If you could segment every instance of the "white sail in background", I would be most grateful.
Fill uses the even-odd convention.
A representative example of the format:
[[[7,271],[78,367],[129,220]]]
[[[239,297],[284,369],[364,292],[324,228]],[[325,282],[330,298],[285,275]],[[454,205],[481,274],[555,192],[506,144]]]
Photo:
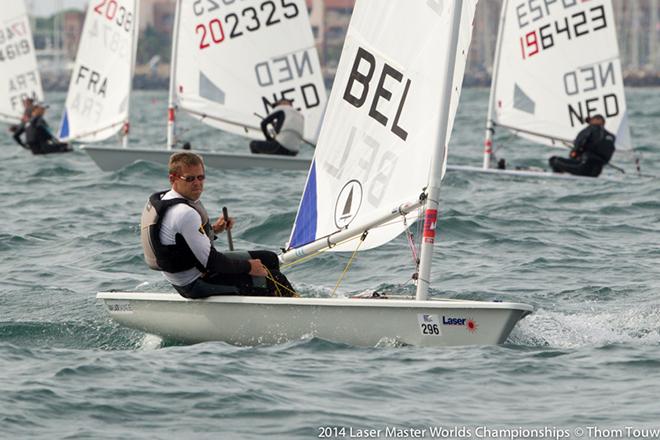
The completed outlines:
[[[0,121],[14,123],[19,122],[24,110],[22,103],[24,98],[31,97],[36,100],[43,100],[44,97],[39,73],[37,67],[34,45],[29,20],[23,0],[15,0],[3,3],[0,12]]]
[[[631,143],[623,81],[611,0],[532,2],[525,0],[506,0],[503,7],[499,46],[499,63],[495,66],[491,116],[494,123],[509,129],[521,136],[548,145],[570,144],[577,134],[585,125],[585,118],[595,114],[603,114],[606,119],[606,128],[617,136],[617,148],[630,149]]]
[[[72,74],[59,133],[59,139],[86,142],[102,141],[115,134],[128,122],[129,110],[129,103],[137,45],[138,25],[138,15],[137,0],[110,0],[112,1],[91,2],[88,6],[75,64]]]
[[[289,247],[294,249],[338,231],[367,223],[376,217],[382,217],[404,202],[414,202],[428,185],[430,173],[441,175],[446,165],[446,147],[438,153],[437,141],[443,129],[448,142],[458,102],[472,29],[476,0],[463,1],[454,77],[447,80],[446,51],[451,38],[453,2],[417,0],[364,0],[356,3],[351,20],[313,161],[290,240]],[[359,250],[372,248],[388,242],[404,230],[403,220],[400,216],[395,220],[371,230]],[[441,121],[441,95],[448,80],[453,84],[448,120]],[[331,248],[338,251],[353,250],[357,246],[355,242]],[[430,170],[432,155],[437,155],[437,170]],[[408,218],[409,225],[417,217],[414,211]]]
[[[287,0],[269,1],[251,0],[218,2],[187,0],[179,0],[178,34],[174,36],[177,47],[174,72],[175,105],[208,124],[226,131],[257,139],[264,138],[260,128],[261,119],[269,113],[277,99],[284,97],[293,100],[293,106],[301,111],[305,119],[304,138],[315,143],[327,99],[319,61],[304,0]]]

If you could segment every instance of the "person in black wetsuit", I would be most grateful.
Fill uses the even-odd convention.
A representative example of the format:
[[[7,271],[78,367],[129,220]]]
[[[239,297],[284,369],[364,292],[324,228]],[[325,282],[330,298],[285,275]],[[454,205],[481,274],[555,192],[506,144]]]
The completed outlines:
[[[36,103],[32,111],[32,117],[25,129],[27,147],[36,155],[68,152],[72,151],[71,147],[66,143],[60,142],[52,133],[49,126],[43,117],[44,113],[48,106],[41,103]]]
[[[33,107],[34,100],[29,97],[25,97],[23,103],[24,111],[19,124],[11,126],[9,131],[13,132],[12,138],[22,147],[27,149],[29,148],[21,138],[21,136],[25,131],[26,126],[29,122],[31,118]]]
[[[193,299],[219,295],[280,296],[298,296],[285,275],[280,272],[279,260],[274,252],[263,250],[239,252],[221,252],[216,250],[213,243],[216,234],[232,228],[234,221],[230,218],[226,221],[222,215],[213,223],[200,200],[204,188],[205,170],[202,158],[190,151],[172,154],[169,163],[169,180],[172,186],[170,190],[158,192],[151,195],[144,209],[141,220],[141,239],[146,262],[152,270],[161,270],[164,276],[182,296]]]
[[[596,177],[600,175],[604,166],[608,163],[615,151],[615,135],[604,129],[605,121],[603,115],[595,115],[587,119],[588,126],[581,131],[577,136],[574,142],[574,146],[569,154],[569,158],[565,158],[554,156],[549,159],[550,166],[554,172],[567,172],[571,174],[583,176]]]
[[[266,140],[264,141],[252,141],[250,144],[250,151],[255,154],[268,154],[294,156],[298,154],[299,150],[299,145],[302,140],[304,128],[304,118],[301,113],[292,107],[293,101],[283,98],[276,102],[272,112],[265,118],[261,121],[261,128]]]

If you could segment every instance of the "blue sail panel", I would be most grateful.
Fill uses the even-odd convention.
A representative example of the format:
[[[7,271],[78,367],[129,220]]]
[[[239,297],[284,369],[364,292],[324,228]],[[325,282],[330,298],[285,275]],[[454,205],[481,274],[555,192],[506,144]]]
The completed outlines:
[[[61,123],[60,128],[58,135],[59,140],[60,139],[65,139],[69,137],[69,127],[68,114],[66,108],[65,108]]]
[[[313,162],[310,171],[303,197],[294,226],[294,230],[291,238],[290,247],[295,248],[314,241],[316,237],[317,219],[317,190],[316,181],[315,162]]]

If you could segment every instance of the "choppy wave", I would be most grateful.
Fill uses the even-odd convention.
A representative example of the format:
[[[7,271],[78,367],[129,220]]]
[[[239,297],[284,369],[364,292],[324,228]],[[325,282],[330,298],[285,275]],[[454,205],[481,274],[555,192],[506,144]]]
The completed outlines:
[[[599,347],[622,344],[645,345],[656,346],[660,345],[660,305],[627,305],[623,306],[608,304],[604,307],[602,301],[596,303],[586,300],[585,306],[574,312],[540,309],[520,323],[511,338],[511,342],[526,345],[573,349],[588,346]]]
[[[636,179],[633,171],[616,181],[558,182],[449,173],[443,182],[436,248],[433,261],[431,295],[455,298],[516,301],[533,305],[536,312],[521,321],[503,347],[410,348],[392,340],[381,340],[376,347],[358,348],[310,337],[275,346],[235,347],[218,342],[184,346],[112,323],[95,297],[97,291],[173,291],[160,274],[145,267],[139,245],[139,215],[150,193],[168,187],[166,167],[140,161],[113,173],[100,172],[84,152],[35,158],[6,140],[0,151],[5,186],[3,220],[0,229],[0,372],[0,428],[5,436],[21,438],[316,438],[319,426],[373,427],[496,424],[506,426],[611,424],[648,424],[657,422],[657,396],[660,392],[660,306],[656,297],[660,291],[660,186],[655,178]],[[237,222],[233,237],[238,248],[280,248],[288,238],[306,173],[208,170],[204,200],[212,216],[226,205]],[[350,256],[325,253],[307,263],[285,268],[298,291],[309,297],[349,296],[370,291],[414,294],[412,253],[403,237],[377,249],[359,254],[338,286],[334,288]],[[656,89],[629,92],[634,138],[645,174],[660,176],[660,155],[655,127],[660,110],[660,95]],[[450,163],[480,165],[481,135],[488,90],[468,90],[452,136]],[[165,119],[151,109],[152,102],[166,102],[162,93],[136,93],[133,146],[155,148],[164,143]],[[181,135],[198,147],[235,151],[246,148],[246,142],[183,118],[183,124],[192,128]],[[505,135],[497,154],[512,164],[546,165],[547,157],[555,153]],[[617,153],[617,163],[634,170],[630,157]],[[64,97],[53,98],[51,114],[57,114]],[[226,248],[226,237],[220,236],[216,246]]]

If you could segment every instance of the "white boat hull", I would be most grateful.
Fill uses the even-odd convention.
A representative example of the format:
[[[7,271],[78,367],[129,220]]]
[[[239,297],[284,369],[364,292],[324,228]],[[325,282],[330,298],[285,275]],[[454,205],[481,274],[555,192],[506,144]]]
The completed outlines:
[[[220,341],[243,346],[280,343],[314,336],[325,340],[359,346],[374,346],[382,342],[424,346],[441,346],[499,344],[505,342],[517,322],[534,310],[530,305],[514,303],[449,300],[416,301],[411,299],[364,299],[360,298],[340,299],[252,297],[240,296],[212,297],[200,300],[188,300],[176,294],[166,293],[99,292],[97,298],[102,300],[112,319],[123,325],[172,340],[190,343],[209,341]]]
[[[192,150],[194,152],[203,156],[206,166],[211,168],[224,169],[268,168],[285,170],[308,171],[311,164],[311,158],[304,158],[274,155],[240,154],[222,153]],[[115,171],[139,161],[147,161],[167,165],[170,157],[173,153],[191,150],[184,150],[177,149],[167,150],[109,147],[89,145],[85,145],[80,148],[86,152],[103,171]],[[484,171],[480,168],[447,165],[447,171],[464,171],[469,170]]]
[[[538,179],[580,180],[588,180],[592,181],[597,180],[605,180],[612,181],[621,180],[607,177],[595,177],[579,176],[566,173],[558,173],[542,170],[529,170],[501,169],[491,168],[485,169],[481,167],[454,165],[446,167],[448,171],[471,173],[479,173],[505,177],[516,177]]]
[[[222,153],[205,151],[172,149],[168,150],[107,147],[86,145],[80,148],[90,156],[103,171],[115,171],[138,161],[147,161],[167,165],[171,155],[177,152],[190,151],[200,154],[204,159],[205,165],[210,168],[229,169],[241,169],[257,167],[275,169],[308,171],[312,158],[303,158],[275,155],[241,154]]]

